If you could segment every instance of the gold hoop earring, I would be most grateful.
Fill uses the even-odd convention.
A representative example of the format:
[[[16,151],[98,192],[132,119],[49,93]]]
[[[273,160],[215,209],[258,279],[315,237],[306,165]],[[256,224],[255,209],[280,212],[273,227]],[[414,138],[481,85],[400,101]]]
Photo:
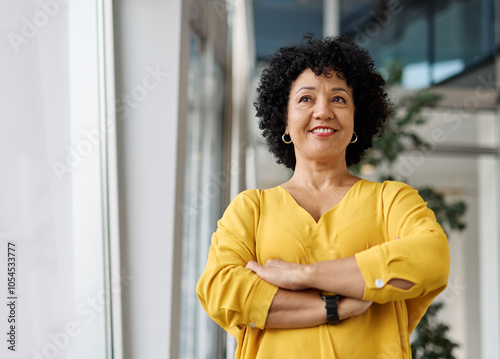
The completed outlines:
[[[285,144],[289,144],[293,142],[289,134],[285,133],[282,136],[282,140]],[[290,139],[291,140],[287,141],[285,139],[285,135],[288,135]]]
[[[355,133],[357,132],[353,132],[353,136],[356,137],[352,140],[351,141],[350,143],[352,144],[357,142],[358,138],[357,134]]]

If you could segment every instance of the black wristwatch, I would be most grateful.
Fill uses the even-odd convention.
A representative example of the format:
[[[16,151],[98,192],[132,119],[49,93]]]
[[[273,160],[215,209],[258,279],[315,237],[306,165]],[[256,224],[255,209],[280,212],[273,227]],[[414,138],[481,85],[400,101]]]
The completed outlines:
[[[338,312],[338,299],[341,297],[338,295],[321,295],[322,299],[326,302],[325,308],[327,309],[327,324],[337,324],[340,322]]]

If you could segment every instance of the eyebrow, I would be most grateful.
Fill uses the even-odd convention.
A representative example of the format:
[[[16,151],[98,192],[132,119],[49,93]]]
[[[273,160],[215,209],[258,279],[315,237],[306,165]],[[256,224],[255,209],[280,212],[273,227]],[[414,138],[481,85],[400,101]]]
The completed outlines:
[[[302,86],[296,93],[296,94],[302,90],[313,90],[317,89],[313,86]],[[332,92],[341,91],[345,92],[345,93],[349,94],[346,89],[345,89],[341,87],[335,87],[331,89]]]

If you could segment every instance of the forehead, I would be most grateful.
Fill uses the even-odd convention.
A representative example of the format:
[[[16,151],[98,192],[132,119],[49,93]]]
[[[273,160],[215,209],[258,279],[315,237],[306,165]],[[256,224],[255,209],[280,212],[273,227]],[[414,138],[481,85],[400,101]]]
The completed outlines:
[[[331,76],[328,77],[323,74],[318,76],[309,68],[301,73],[292,84],[291,90],[299,88],[303,86],[312,86],[316,87],[321,86],[332,86],[337,87],[341,86],[347,90],[351,90],[348,86],[346,80],[338,76],[336,71],[331,71],[330,74]]]

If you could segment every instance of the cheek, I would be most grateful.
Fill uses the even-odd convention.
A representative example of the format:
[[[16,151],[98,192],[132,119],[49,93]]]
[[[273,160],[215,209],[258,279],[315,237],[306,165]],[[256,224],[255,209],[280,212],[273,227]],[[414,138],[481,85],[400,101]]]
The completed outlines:
[[[355,118],[355,111],[353,110],[351,110],[346,113],[344,118],[344,122],[346,125],[347,126],[351,128],[354,128]]]
[[[292,131],[298,129],[301,125],[301,117],[296,113],[298,112],[291,111],[291,114],[290,111],[287,115],[285,122],[287,129]]]

